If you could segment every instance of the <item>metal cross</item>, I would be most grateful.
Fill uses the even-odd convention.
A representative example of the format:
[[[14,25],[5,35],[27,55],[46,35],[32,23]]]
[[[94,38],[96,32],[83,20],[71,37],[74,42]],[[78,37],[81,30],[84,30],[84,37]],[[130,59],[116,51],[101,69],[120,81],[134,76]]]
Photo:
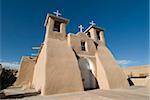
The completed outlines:
[[[90,23],[91,25],[95,25],[97,24],[93,22],[95,21],[91,21]]]
[[[78,26],[78,27],[81,33],[82,32],[83,32],[84,27],[81,25]]]
[[[61,12],[60,14],[59,10],[55,11],[57,12],[52,12],[57,16],[61,16]]]

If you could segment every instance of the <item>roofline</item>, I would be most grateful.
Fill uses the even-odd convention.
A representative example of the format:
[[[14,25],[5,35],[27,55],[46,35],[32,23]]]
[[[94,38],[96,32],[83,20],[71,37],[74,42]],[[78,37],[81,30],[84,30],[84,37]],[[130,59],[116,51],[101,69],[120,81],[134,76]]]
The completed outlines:
[[[46,26],[49,18],[50,16],[53,20],[54,18],[57,22],[58,21],[68,24],[70,20],[62,17],[60,16],[58,16],[48,13],[46,17],[46,19],[44,25],[45,26]]]
[[[94,28],[99,30],[104,31],[104,28],[99,27],[95,25],[90,25],[84,32],[84,33],[88,32],[91,28]]]

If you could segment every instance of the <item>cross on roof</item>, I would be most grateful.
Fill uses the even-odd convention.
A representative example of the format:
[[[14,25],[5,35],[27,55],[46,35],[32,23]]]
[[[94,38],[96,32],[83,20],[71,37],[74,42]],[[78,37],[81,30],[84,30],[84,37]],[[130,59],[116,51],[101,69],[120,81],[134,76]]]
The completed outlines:
[[[38,56],[38,53],[34,54],[31,54],[31,56]]]
[[[78,26],[80,32],[83,32],[84,27],[81,25]]]
[[[61,16],[61,12],[60,14],[59,10],[55,11],[57,12],[52,12],[57,16]]]
[[[95,21],[91,21],[90,23],[91,25],[95,25],[97,24],[93,22]]]

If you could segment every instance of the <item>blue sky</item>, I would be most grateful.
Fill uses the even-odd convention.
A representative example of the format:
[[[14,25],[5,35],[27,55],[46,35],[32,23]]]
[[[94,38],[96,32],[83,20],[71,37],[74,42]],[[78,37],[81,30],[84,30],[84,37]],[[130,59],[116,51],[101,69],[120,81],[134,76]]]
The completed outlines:
[[[51,13],[57,10],[61,12],[63,17],[70,19],[70,22],[67,27],[67,32],[75,33],[78,32],[78,25],[82,24],[85,28],[89,25],[89,21],[94,20],[98,26],[105,28],[105,36],[107,43],[108,48],[109,48],[121,65],[126,66],[132,66],[148,64],[149,34],[149,0],[91,0],[49,0],[1,0],[0,10],[1,12],[0,29],[1,39],[0,43],[1,57],[0,55],[1,62],[5,62],[5,63],[9,62],[15,63],[20,61],[21,56],[26,55],[30,55],[36,51],[31,50],[32,46],[39,46],[42,42],[45,34],[45,30],[44,23],[47,13]]]

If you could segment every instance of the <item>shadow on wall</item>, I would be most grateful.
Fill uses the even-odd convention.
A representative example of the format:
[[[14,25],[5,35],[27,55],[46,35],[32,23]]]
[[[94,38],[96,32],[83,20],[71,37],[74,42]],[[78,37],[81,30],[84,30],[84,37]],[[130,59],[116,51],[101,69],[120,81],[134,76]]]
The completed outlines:
[[[93,78],[91,79],[95,81],[94,84],[95,82],[95,87],[89,87],[91,88],[85,87],[86,85],[84,84],[85,82],[83,81],[85,81],[82,76],[82,80],[84,86],[84,89],[86,92],[88,90],[99,89],[99,87],[98,82],[96,78],[93,74],[91,70],[88,70],[91,78]],[[93,81],[89,82],[92,83],[92,82]],[[92,84],[89,85],[92,86]]]
[[[131,79],[132,78],[129,78],[127,79],[130,86],[133,86],[134,84]]]
[[[84,90],[87,90],[98,89],[99,87],[96,77],[94,75],[92,70],[95,70],[91,68],[95,66],[92,66],[92,64],[90,64],[89,60],[86,58],[79,58],[78,61],[81,74],[83,86],[84,86]]]

